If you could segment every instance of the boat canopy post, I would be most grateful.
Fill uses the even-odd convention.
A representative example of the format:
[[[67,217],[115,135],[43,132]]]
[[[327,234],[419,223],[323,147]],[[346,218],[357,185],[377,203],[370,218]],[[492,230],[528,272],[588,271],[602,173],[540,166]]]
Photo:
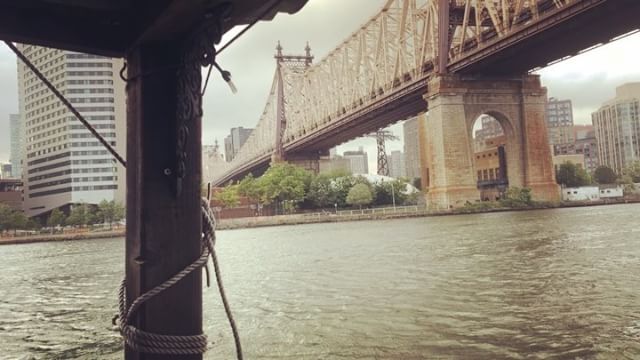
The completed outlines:
[[[135,47],[127,56],[127,100],[128,152],[127,188],[126,279],[127,307],[143,293],[164,282],[189,265],[201,255],[201,123],[202,117],[201,68],[212,54],[214,41],[220,40],[216,30],[205,26],[180,41],[168,41],[143,43]],[[202,335],[202,271],[196,270],[173,286],[145,303],[136,314],[131,324],[144,331],[167,335]],[[139,353],[127,347],[125,356],[127,360],[143,360],[167,359],[167,355],[156,355]],[[201,355],[171,355],[172,359],[190,360],[203,359]]]

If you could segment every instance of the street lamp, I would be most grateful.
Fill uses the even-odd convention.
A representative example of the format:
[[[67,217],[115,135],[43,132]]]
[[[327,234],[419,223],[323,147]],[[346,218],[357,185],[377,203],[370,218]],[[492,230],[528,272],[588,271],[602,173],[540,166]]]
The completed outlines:
[[[335,203],[334,203],[336,216],[338,213],[338,205],[339,204]]]

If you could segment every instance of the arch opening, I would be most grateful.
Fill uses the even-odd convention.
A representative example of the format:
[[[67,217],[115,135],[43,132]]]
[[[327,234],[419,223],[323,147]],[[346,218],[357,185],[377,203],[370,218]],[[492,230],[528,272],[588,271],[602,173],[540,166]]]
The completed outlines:
[[[473,143],[472,148],[474,169],[476,174],[478,190],[480,191],[480,199],[483,201],[492,201],[502,199],[509,185],[508,174],[508,163],[507,158],[509,143],[509,136],[513,132],[507,120],[498,114],[483,113],[476,118],[472,125],[472,134]]]

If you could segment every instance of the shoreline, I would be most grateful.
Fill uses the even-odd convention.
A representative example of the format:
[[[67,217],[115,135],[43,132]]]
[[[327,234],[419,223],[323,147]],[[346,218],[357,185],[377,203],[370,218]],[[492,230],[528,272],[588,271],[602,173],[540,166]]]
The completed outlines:
[[[405,207],[399,212],[391,208],[384,208],[357,210],[353,210],[348,214],[343,214],[350,211],[343,211],[342,216],[331,213],[297,214],[263,217],[254,217],[218,220],[217,230],[231,230],[278,226],[290,226],[308,224],[382,220],[388,220],[410,218],[448,216],[519,211],[606,206],[610,205],[639,204],[640,200],[615,201],[580,203],[540,204],[519,208],[481,208],[477,209],[461,208],[453,210],[437,211],[430,211],[419,206],[409,207],[412,211],[407,211]],[[125,236],[126,230],[121,230],[91,233],[91,232],[67,234],[43,234],[35,236],[0,238],[0,245],[14,245],[47,242],[52,242],[116,238]]]
[[[583,203],[534,204],[530,206],[518,208],[517,207],[507,208],[484,208],[480,209],[466,208],[460,208],[452,210],[436,211],[431,211],[424,208],[414,212],[394,213],[392,210],[388,213],[375,212],[364,214],[343,215],[327,214],[322,215],[312,214],[302,214],[284,215],[265,217],[256,217],[229,219],[225,219],[218,222],[217,230],[231,230],[277,226],[288,226],[319,223],[330,223],[377,220],[387,220],[407,218],[451,216],[475,214],[538,210],[569,208],[589,207],[630,204],[639,204],[640,200],[622,200],[618,201],[603,201]],[[370,210],[381,210],[379,209],[367,209]],[[358,209],[353,212],[360,212]]]

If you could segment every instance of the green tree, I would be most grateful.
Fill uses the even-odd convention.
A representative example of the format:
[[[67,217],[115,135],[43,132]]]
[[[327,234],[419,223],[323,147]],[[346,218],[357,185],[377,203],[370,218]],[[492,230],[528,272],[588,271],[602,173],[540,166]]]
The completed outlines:
[[[348,193],[346,201],[349,205],[362,207],[362,205],[367,205],[372,202],[373,198],[370,188],[366,184],[360,183],[353,186]]]
[[[580,166],[571,162],[565,162],[559,166],[559,168],[556,174],[556,179],[557,183],[563,185],[567,187],[578,187],[588,185],[591,183],[591,179],[588,173]]]
[[[624,169],[623,174],[628,175],[631,179],[633,183],[640,183],[640,161],[635,161],[632,163]]]
[[[386,205],[393,204],[395,198],[395,203],[398,205],[404,204],[408,198],[406,194],[407,182],[403,179],[395,179],[390,181],[382,181],[375,184],[374,188],[374,192],[375,196],[374,203],[377,205]]]
[[[5,204],[0,203],[0,231],[8,230],[11,226],[11,222],[13,218],[13,214],[14,210],[12,208]]]
[[[58,209],[54,209],[49,216],[47,220],[47,226],[53,228],[61,225],[64,224],[65,220],[65,216],[63,212]]]
[[[251,202],[257,205],[263,204],[264,197],[264,188],[260,182],[250,173],[238,183],[238,194],[247,198]]]
[[[28,230],[40,230],[42,226],[40,223],[40,222],[33,218],[29,218],[27,219],[26,228]]]
[[[510,187],[506,192],[503,199],[500,202],[502,206],[518,208],[519,207],[525,207],[529,206],[533,204],[531,189],[527,188]]]
[[[232,208],[238,206],[240,203],[240,198],[238,192],[238,185],[229,185],[214,194],[214,199],[222,204],[223,207],[228,208]]]
[[[419,190],[422,190],[422,179],[418,177],[419,178],[414,178],[412,182],[412,185]]]
[[[85,205],[85,225],[95,225],[103,222],[102,220],[103,218],[98,207],[93,206],[89,205]]]
[[[258,179],[258,185],[260,189],[262,203],[267,204],[279,204],[285,202],[294,205],[303,201],[312,181],[312,175],[307,171],[294,165],[283,163],[272,165],[263,176]]]
[[[328,175],[321,174],[315,177],[311,182],[309,191],[307,195],[308,200],[316,207],[321,207],[333,206],[336,201],[336,192],[334,191],[333,182],[332,178]]]
[[[87,225],[87,208],[86,204],[77,204],[73,205],[69,215],[66,220],[66,225],[77,226]]]
[[[600,184],[612,184],[616,183],[617,176],[616,175],[614,171],[610,168],[606,166],[600,166],[595,170],[594,175],[594,177],[596,181]]]
[[[124,207],[120,204],[114,200],[110,201],[104,200],[98,204],[98,208],[96,214],[96,221],[109,224],[109,228],[112,229],[113,223],[120,221],[124,216]],[[90,223],[89,219],[86,221]]]
[[[28,224],[29,220],[23,212],[19,211],[13,211],[11,215],[10,226],[9,228],[14,230],[14,234],[17,234],[17,230],[24,229],[26,229]]]

